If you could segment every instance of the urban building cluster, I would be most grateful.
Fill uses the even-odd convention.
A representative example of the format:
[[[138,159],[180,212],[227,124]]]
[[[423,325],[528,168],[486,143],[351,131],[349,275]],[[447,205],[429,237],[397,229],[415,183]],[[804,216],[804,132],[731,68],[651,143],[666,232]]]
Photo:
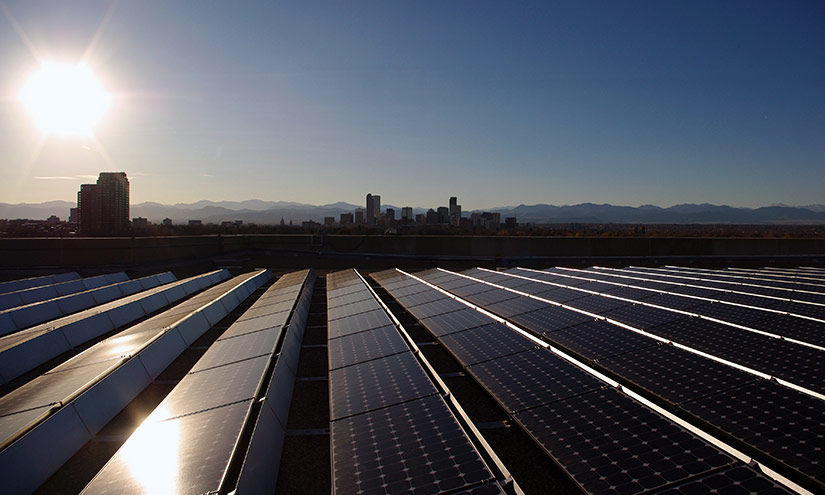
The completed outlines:
[[[366,194],[365,208],[358,208],[353,212],[341,213],[337,223],[335,217],[325,217],[323,224],[312,221],[301,222],[303,228],[372,226],[389,229],[411,226],[450,226],[466,228],[498,229],[502,227],[513,228],[518,226],[515,217],[508,217],[502,225],[500,213],[488,212],[474,212],[466,216],[462,214],[462,208],[455,197],[450,197],[448,205],[429,209],[424,213],[415,213],[412,207],[406,206],[397,211],[391,207],[381,209],[381,195]],[[80,235],[95,236],[107,235],[116,236],[147,229],[152,223],[140,216],[129,221],[129,182],[125,172],[101,172],[96,184],[82,184],[77,195],[77,207],[71,209],[69,224],[75,227]],[[243,226],[243,221],[223,221],[220,226],[226,228]],[[203,226],[202,220],[188,220],[189,228]],[[163,227],[172,227],[172,220],[166,217],[162,222]]]
[[[424,213],[414,213],[413,208],[408,206],[402,207],[399,213],[393,208],[386,208],[382,213],[381,208],[381,196],[368,193],[366,197],[366,204],[364,209],[358,208],[353,212],[341,213],[337,223],[334,217],[324,217],[324,226],[328,227],[337,226],[371,225],[389,228],[401,226],[450,225],[457,227],[470,228],[478,227],[488,229],[499,229],[502,225],[500,213],[482,212],[474,212],[467,216],[462,216],[462,207],[457,201],[457,197],[450,197],[448,206],[440,206],[435,209],[431,208]],[[507,217],[503,226],[514,229],[517,225],[515,217]],[[314,222],[304,222],[304,227],[313,227]]]

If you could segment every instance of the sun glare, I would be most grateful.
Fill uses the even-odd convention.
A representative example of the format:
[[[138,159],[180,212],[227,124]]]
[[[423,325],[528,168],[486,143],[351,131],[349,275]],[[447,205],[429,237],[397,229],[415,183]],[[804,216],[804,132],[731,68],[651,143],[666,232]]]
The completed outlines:
[[[89,68],[83,64],[71,64],[48,62],[42,64],[40,70],[32,75],[21,92],[20,99],[43,132],[47,134],[70,135],[91,135],[94,128],[99,122],[110,103],[111,97],[104,89]]]

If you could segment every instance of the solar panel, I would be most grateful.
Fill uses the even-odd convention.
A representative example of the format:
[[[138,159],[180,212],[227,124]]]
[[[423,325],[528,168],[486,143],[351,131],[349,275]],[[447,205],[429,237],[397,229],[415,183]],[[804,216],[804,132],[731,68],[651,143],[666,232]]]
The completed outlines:
[[[404,296],[394,295],[398,302],[408,308],[434,301],[443,299],[445,297],[442,293],[425,286],[427,290]]]
[[[327,314],[328,320],[332,320],[349,317],[355,315],[381,309],[381,307],[375,299],[371,298],[366,300],[332,308],[328,308]]]
[[[395,326],[385,326],[376,329],[328,340],[328,349],[329,369],[331,370],[403,352],[410,351]]]
[[[775,495],[788,495],[792,493],[774,482],[769,478],[746,465],[736,465],[674,487],[670,487],[660,492],[661,495],[695,494],[716,493],[729,494],[733,493]]]
[[[294,305],[294,300],[289,300],[278,303],[252,308],[251,308],[242,314],[237,321],[243,321],[255,318],[259,318],[264,316],[287,312],[291,311]]]
[[[422,319],[438,315],[462,310],[468,307],[466,305],[448,297],[444,297],[443,299],[405,309],[417,318]]]
[[[616,285],[593,281],[589,281],[584,283],[575,285],[577,288],[594,292],[604,292],[616,288]]]
[[[681,319],[655,327],[651,332],[656,335],[704,352],[716,355],[720,355],[732,349],[763,343],[769,341],[770,337],[740,329],[719,323],[696,317],[691,317],[686,319]]]
[[[159,420],[181,416],[253,398],[261,379],[270,357],[266,355],[217,367],[189,373],[181,381],[172,394],[167,397],[150,416],[150,419]]]
[[[595,295],[594,295],[570,301],[566,304],[574,308],[579,309],[600,315],[619,308],[633,304],[628,302]]]
[[[733,464],[733,459],[688,432],[614,389],[603,389],[541,406],[516,414],[515,418],[538,442],[547,453],[559,462],[588,493],[638,493],[657,489]]]
[[[821,393],[825,393],[825,351],[778,339],[771,339],[760,344],[734,350],[723,355],[724,358],[754,369],[764,372],[776,377]]]
[[[495,287],[484,284],[475,281],[473,285],[466,285],[449,290],[452,293],[462,298],[466,298],[472,295],[495,290]]]
[[[658,294],[655,292],[632,287],[614,287],[603,292],[606,293],[605,294],[637,301],[646,300]]]
[[[372,294],[368,291],[359,291],[353,293],[347,294],[343,296],[334,298],[329,298],[327,304],[327,310],[346,305],[373,299]]]
[[[392,293],[394,297],[399,298],[403,296],[409,296],[414,294],[418,294],[424,292],[430,292],[434,290],[429,286],[414,280],[414,284],[401,288],[391,288],[387,290]]]
[[[114,361],[105,361],[78,368],[74,368],[66,371],[47,373],[0,398],[0,417],[4,417],[11,414],[41,407],[61,401],[84,385],[90,380],[114,364]],[[0,429],[5,430],[2,424],[4,420],[0,419]]]
[[[673,404],[678,404],[745,385],[758,379],[756,376],[718,362],[667,344],[660,344],[601,360],[599,364],[619,375],[625,380],[640,388],[651,392]]]
[[[113,494],[151,492],[168,490],[177,493],[202,493],[217,492],[251,401],[246,401],[166,421],[154,422],[144,422],[85,489],[82,493]]]
[[[474,286],[478,284],[477,281],[461,277],[456,276],[451,279],[445,279],[439,282],[438,286],[446,290],[451,291],[455,288],[469,286]]]
[[[821,320],[825,320],[825,306],[795,303],[787,303],[783,306],[776,309],[778,309],[790,312],[796,314],[816,318]]]
[[[430,396],[332,422],[333,485],[335,494],[382,493],[445,493],[493,480],[492,475],[473,446],[466,437],[440,396]]]
[[[547,290],[535,293],[536,296],[559,303],[566,303],[570,301],[590,296],[588,293],[567,288],[561,288],[547,285]]]
[[[549,304],[537,300],[526,297],[518,297],[493,304],[485,305],[485,309],[506,318],[540,309],[546,308]]]
[[[352,317],[335,320],[328,322],[328,332],[329,338],[335,338],[392,324],[392,322],[382,308]]]
[[[707,302],[702,300],[673,294],[657,294],[645,299],[644,302],[646,303],[679,310],[686,310],[707,304]]]
[[[520,297],[522,297],[514,293],[501,289],[497,289],[475,294],[465,297],[470,301],[478,305],[483,307],[500,302]]]
[[[564,328],[544,335],[546,339],[561,347],[569,349],[590,360],[596,360],[623,353],[648,346],[655,345],[657,341],[648,337],[602,320],[592,320],[581,324]]]
[[[269,329],[228,338],[222,337],[214,343],[198,361],[191,371],[195,372],[216,367],[257,356],[269,355],[274,352],[276,343],[281,333],[282,327],[278,326]]]
[[[486,325],[451,334],[440,338],[441,343],[446,347],[466,366],[531,349],[536,347],[535,343],[500,323],[491,323]]]
[[[692,309],[691,311],[702,315],[737,324],[747,326],[754,322],[773,316],[775,314],[762,311],[757,309],[731,305],[722,303],[713,303]]]
[[[594,318],[568,309],[552,306],[546,308],[512,317],[511,320],[515,323],[531,330],[539,334],[551,332],[564,328],[594,320]]]
[[[473,309],[465,307],[464,309],[438,315],[434,317],[420,319],[420,323],[431,332],[434,336],[438,337],[491,323],[493,320]]]
[[[825,346],[825,323],[786,315],[777,315],[760,321],[755,325],[758,329],[788,338],[794,339],[821,346]]]
[[[722,301],[764,308],[775,309],[784,304],[784,301],[745,294],[730,292],[726,293],[717,294],[716,298]]]
[[[825,484],[825,451],[822,447],[825,441],[825,431],[822,427],[825,422],[825,411],[820,400],[770,381],[760,380],[758,382],[684,404],[683,408],[747,444],[779,460],[789,467],[810,477]]]
[[[521,278],[509,276],[496,281],[496,284],[505,287],[521,290],[520,288],[528,285],[535,284],[535,282]]]
[[[532,295],[537,295],[541,293],[545,292],[554,287],[534,281],[530,281],[523,285],[519,286],[515,289],[521,292]]]
[[[663,324],[682,319],[690,318],[688,316],[674,312],[642,305],[631,305],[621,307],[603,314],[604,318],[609,318],[639,329],[651,329]]]
[[[494,397],[510,412],[524,410],[600,388],[604,385],[596,378],[545,349],[534,349],[480,363],[467,369],[477,380]]]
[[[717,299],[722,292],[710,289],[688,286],[682,286],[674,285],[670,287],[669,292],[711,299]]]
[[[407,352],[330,371],[329,376],[330,389],[331,417],[332,421],[345,417],[393,405],[399,403],[437,393],[435,388],[414,357],[411,352]]]

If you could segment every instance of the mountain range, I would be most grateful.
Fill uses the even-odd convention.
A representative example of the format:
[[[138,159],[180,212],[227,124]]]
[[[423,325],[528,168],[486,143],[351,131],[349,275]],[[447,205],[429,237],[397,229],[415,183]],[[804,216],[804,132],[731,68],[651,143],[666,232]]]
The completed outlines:
[[[682,204],[664,208],[652,205],[634,207],[605,204],[584,203],[575,205],[556,206],[545,204],[497,207],[486,211],[499,212],[502,218],[515,216],[519,223],[553,224],[568,223],[594,223],[685,224],[690,223],[713,224],[825,224],[825,205],[820,204],[801,206],[774,205],[757,208],[741,208],[722,205],[700,204]],[[201,220],[205,223],[241,220],[245,223],[276,224],[281,221],[297,223],[307,220],[323,222],[324,217],[331,216],[338,220],[341,213],[352,212],[360,206],[343,202],[321,205],[315,205],[292,202],[254,200],[216,202],[204,200],[193,203],[168,205],[150,202],[131,205],[130,212],[131,217],[144,217],[158,224],[163,218],[170,218],[176,223],[184,223],[189,220]],[[12,204],[0,203],[0,218],[46,219],[53,214],[64,220],[75,203],[64,201],[50,201],[36,204]],[[394,208],[396,217],[400,217],[401,208],[384,204],[381,209]],[[414,213],[425,213],[427,208],[415,207]]]

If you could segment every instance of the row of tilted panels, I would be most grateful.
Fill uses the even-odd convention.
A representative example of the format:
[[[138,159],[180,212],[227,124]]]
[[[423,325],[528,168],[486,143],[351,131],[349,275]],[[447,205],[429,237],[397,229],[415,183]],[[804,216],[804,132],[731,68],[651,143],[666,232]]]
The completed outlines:
[[[395,269],[368,274],[349,269],[328,275],[325,307],[329,377],[331,481],[335,493],[518,493],[518,484],[463,410],[472,406],[458,402],[386,304],[395,303],[442,347],[539,449],[585,493],[715,492],[772,493],[825,491],[825,271],[811,268],[710,270],[667,266],[656,268],[522,269],[407,272]],[[211,330],[213,343],[92,479],[84,492],[270,493],[275,491],[300,353],[315,281],[312,269],[277,277],[263,269],[233,277],[223,269],[180,280],[169,272],[132,281],[122,273],[84,279],[72,274],[0,284],[0,301],[12,301],[0,314],[5,330],[0,338],[0,467],[4,493],[32,493],[91,440],[188,349],[198,349],[199,339]]]
[[[269,270],[261,269],[235,276],[222,269],[179,280],[169,272],[132,281],[121,274],[70,295],[85,294],[94,297],[100,289],[117,290],[117,297],[98,297],[97,303],[75,308],[8,332],[0,340],[0,374],[5,385],[0,402],[0,476],[3,480],[2,493],[32,493],[102,431],[125,408],[153,383],[163,383],[163,373],[187,350],[198,352],[200,340],[207,332],[218,333],[201,356],[89,482],[84,493],[200,493],[236,490],[252,493],[273,492],[315,275],[308,269],[273,278]],[[37,281],[44,287],[83,279],[69,275],[57,279],[44,278],[6,285],[8,293],[37,290]],[[51,304],[61,296],[7,309],[7,314],[37,304]],[[138,283],[137,289],[120,290],[123,283]]]

